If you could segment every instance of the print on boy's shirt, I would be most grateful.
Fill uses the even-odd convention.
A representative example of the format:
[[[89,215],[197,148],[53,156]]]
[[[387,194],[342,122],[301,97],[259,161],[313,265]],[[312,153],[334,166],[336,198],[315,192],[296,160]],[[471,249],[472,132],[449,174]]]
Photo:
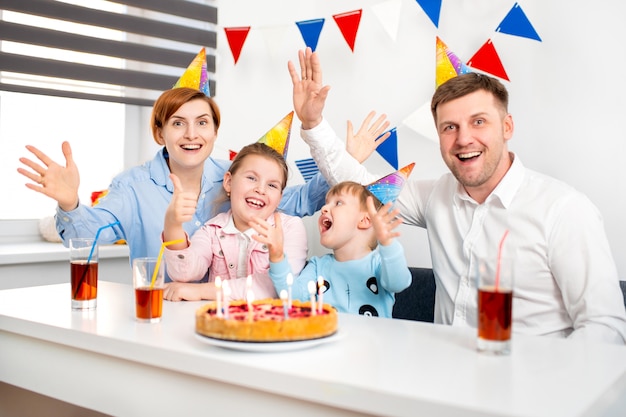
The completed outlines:
[[[364,304],[359,309],[359,314],[366,316],[374,316],[378,317],[379,316],[378,312],[374,306],[368,304]],[[379,293],[378,289],[378,285],[376,277],[370,277],[366,282],[367,287],[374,295]]]

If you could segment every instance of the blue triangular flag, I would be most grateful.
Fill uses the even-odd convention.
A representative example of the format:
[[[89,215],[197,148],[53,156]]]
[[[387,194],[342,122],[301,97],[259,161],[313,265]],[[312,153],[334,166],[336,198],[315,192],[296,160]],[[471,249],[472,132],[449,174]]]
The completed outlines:
[[[306,182],[307,182],[315,175],[319,172],[319,170],[315,162],[312,158],[308,158],[310,159],[296,160],[295,162],[301,174]]]
[[[396,127],[393,128],[388,131],[392,134],[381,144],[377,147],[377,151],[394,169],[398,170],[398,164],[397,141],[397,136]]]
[[[417,2],[428,16],[435,26],[438,28],[438,24],[441,10],[442,0],[416,0]]]
[[[504,33],[516,36],[524,37],[537,40],[541,42],[541,39],[526,16],[521,7],[517,2],[512,8],[502,21],[496,30],[498,32]]]
[[[315,19],[304,21],[296,22],[305,43],[307,47],[310,47],[313,52],[316,50],[317,45],[322,28],[325,20],[323,17],[319,19]]]

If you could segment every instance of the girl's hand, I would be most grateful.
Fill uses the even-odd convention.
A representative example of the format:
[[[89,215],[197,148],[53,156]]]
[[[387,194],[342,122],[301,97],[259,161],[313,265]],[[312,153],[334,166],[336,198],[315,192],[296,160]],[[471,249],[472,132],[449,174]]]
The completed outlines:
[[[275,263],[284,260],[284,238],[280,214],[276,211],[274,214],[275,225],[273,226],[265,220],[256,217],[248,224],[259,234],[251,236],[253,239],[268,246],[270,261]]]
[[[165,300],[172,301],[194,301],[215,299],[215,290],[214,283],[194,283],[172,282],[164,284],[164,289],[163,296]]]

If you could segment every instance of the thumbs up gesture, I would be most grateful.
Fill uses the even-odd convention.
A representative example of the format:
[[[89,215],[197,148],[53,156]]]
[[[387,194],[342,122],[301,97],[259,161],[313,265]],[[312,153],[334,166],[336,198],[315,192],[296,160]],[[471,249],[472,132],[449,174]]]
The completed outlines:
[[[180,239],[186,237],[183,227],[183,223],[187,222],[192,220],[196,210],[198,196],[196,192],[190,191],[184,191],[181,181],[175,174],[170,174],[174,189],[171,201],[166,210],[164,222],[164,240],[167,241]]]

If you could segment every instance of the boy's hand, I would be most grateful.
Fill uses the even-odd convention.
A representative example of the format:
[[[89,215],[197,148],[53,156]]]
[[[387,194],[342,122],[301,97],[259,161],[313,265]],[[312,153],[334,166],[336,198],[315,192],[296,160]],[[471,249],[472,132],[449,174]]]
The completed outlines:
[[[381,207],[377,212],[375,208],[373,199],[370,195],[367,199],[367,206],[369,215],[375,231],[376,237],[379,243],[384,246],[391,244],[394,238],[400,236],[399,232],[393,230],[402,223],[402,219],[398,216],[400,211],[399,209],[391,210],[393,203],[389,202]]]

